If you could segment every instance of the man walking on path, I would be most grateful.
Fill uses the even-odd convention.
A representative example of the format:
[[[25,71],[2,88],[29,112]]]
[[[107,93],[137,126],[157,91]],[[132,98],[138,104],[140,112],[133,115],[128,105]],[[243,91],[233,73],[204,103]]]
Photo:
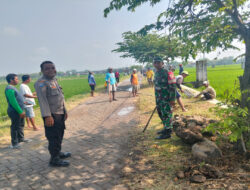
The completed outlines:
[[[20,93],[22,96],[24,103],[24,107],[26,115],[27,127],[30,128],[31,128],[31,124],[33,126],[33,130],[39,130],[39,129],[35,124],[35,114],[33,108],[34,104],[35,106],[35,102],[34,98],[37,98],[31,91],[28,85],[31,81],[31,77],[28,75],[23,75],[22,78],[23,83],[20,86]]]
[[[59,166],[57,167],[65,166],[69,166],[69,161],[63,160],[62,159],[70,157],[72,153],[66,152],[61,152],[61,147],[64,134],[65,126],[65,121],[67,118],[67,112],[65,106],[64,96],[62,90],[57,81],[56,77],[56,71],[54,63],[50,61],[45,61],[40,65],[43,76],[35,83],[35,87],[40,106],[42,116],[44,121],[45,133],[47,139],[49,144],[48,147],[51,156],[50,163],[51,166]]]
[[[166,139],[171,137],[172,129],[172,107],[173,107],[175,103],[176,93],[176,81],[173,73],[172,72],[168,72],[163,66],[164,64],[162,58],[158,58],[154,60],[154,66],[156,69],[155,77],[154,79],[155,93],[156,103],[158,114],[162,121],[165,128],[161,131],[157,133],[161,135],[156,138],[157,139]]]
[[[94,94],[96,83],[93,72],[89,72],[88,78],[88,82],[90,86],[91,90],[91,96],[94,97]]]
[[[130,80],[132,87],[132,92],[134,98],[136,95],[137,95],[139,82],[138,83],[138,79],[137,70],[135,69],[133,69],[133,74],[132,72]]]
[[[120,79],[120,74],[117,70],[115,73],[115,77],[118,84],[120,82],[119,77]]]
[[[183,82],[184,78],[185,78],[190,75],[189,74],[187,71],[183,71],[180,76],[179,74],[176,78],[176,84],[178,89],[179,87],[179,89],[182,93],[184,92],[181,87],[181,85]],[[182,101],[182,99],[180,94],[177,90],[176,92],[176,95],[177,101],[181,108],[183,112],[184,112],[188,111],[186,110]]]
[[[117,86],[117,84],[114,73],[113,74],[113,70],[112,68],[108,68],[108,74],[107,72],[106,77],[105,79],[107,83],[107,88],[109,96],[109,101],[112,102],[112,100],[115,101],[117,101],[116,97],[115,99],[115,94]]]
[[[153,78],[154,74],[153,70],[150,69],[152,68],[148,68],[147,73],[146,71],[146,75],[149,86],[153,87]]]
[[[196,96],[194,97],[197,98],[201,95],[204,95],[204,98],[207,100],[211,99],[215,99],[216,97],[216,92],[213,87],[210,86],[208,81],[204,81],[203,84],[206,88],[206,89],[201,92]]]
[[[23,130],[24,126],[24,118],[25,116],[23,99],[21,95],[15,87],[18,83],[18,76],[15,74],[9,74],[5,77],[8,83],[7,87],[5,89],[5,95],[8,103],[8,107],[7,112],[11,120],[11,128],[10,126],[11,134],[11,140],[12,146],[11,144],[10,148],[18,148],[20,147],[19,143],[22,142],[28,142],[28,141],[24,139],[24,134]]]

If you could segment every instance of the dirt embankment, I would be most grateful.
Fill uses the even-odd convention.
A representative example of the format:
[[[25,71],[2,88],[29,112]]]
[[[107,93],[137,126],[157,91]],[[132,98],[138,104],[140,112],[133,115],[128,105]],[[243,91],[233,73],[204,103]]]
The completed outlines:
[[[186,143],[175,135],[170,139],[159,141],[155,140],[156,134],[162,127],[161,121],[156,113],[153,117],[149,127],[145,134],[141,132],[147,121],[155,106],[153,89],[149,88],[143,88],[140,92],[140,96],[138,102],[138,108],[140,112],[140,124],[137,133],[133,135],[129,144],[131,149],[129,155],[125,160],[126,165],[123,169],[121,174],[124,184],[128,185],[130,189],[189,189],[227,189],[242,190],[250,188],[250,164],[246,157],[236,153],[232,145],[226,141],[220,141],[215,135],[208,138],[215,142],[222,152],[222,157],[218,158],[215,163],[207,164],[203,161],[197,161],[192,155],[192,146]],[[215,106],[207,102],[187,98],[183,97],[184,104],[188,112],[182,112],[178,105],[174,113],[184,118],[192,118],[189,116],[196,116],[204,119],[208,121],[214,121],[218,118],[211,112],[209,112],[209,108]],[[203,122],[195,133],[199,135],[201,127],[205,124]],[[202,134],[200,140],[199,137],[197,142],[203,139]],[[194,126],[196,130],[197,125]]]

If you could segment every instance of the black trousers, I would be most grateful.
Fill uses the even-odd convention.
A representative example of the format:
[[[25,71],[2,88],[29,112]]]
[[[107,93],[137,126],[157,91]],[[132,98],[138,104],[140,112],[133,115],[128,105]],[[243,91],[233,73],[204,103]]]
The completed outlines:
[[[116,78],[117,83],[119,83],[119,78],[120,77]]]
[[[19,114],[15,111],[7,111],[9,118],[10,116],[11,122],[10,130],[11,132],[11,142],[13,146],[18,144],[20,142],[24,140],[24,118],[21,118]]]
[[[212,99],[212,96],[208,93],[204,93],[204,98],[205,96],[206,100]]]
[[[91,89],[91,91],[95,91],[95,85],[89,85]]]
[[[51,127],[47,127],[45,124],[45,119],[44,117],[45,135],[48,141],[48,149],[50,153],[51,157],[51,159],[53,159],[60,156],[61,146],[63,139],[65,127],[65,118],[64,120],[65,115],[63,114],[53,114],[52,116],[54,120],[54,125]]]

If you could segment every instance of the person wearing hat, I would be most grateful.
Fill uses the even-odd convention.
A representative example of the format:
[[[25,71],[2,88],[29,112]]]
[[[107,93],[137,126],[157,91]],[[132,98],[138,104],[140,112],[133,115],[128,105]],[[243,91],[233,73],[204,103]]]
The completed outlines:
[[[179,74],[176,78],[176,83],[177,87],[180,91],[181,92],[183,93],[184,92],[181,87],[182,82],[183,84],[184,77],[185,79],[188,75],[189,77],[189,75],[188,71],[183,71],[180,76]],[[176,97],[177,101],[181,108],[183,112],[186,112],[187,110],[184,106],[184,104],[183,104],[181,96],[179,92],[177,90],[176,93]]]
[[[213,87],[210,86],[208,81],[204,81],[203,84],[206,88],[206,89],[201,92],[197,95],[194,97],[197,98],[202,95],[204,95],[204,98],[207,100],[211,99],[215,99],[216,97],[216,92]]]
[[[173,116],[172,109],[175,105],[176,93],[176,80],[173,73],[172,72],[168,72],[168,70],[164,69],[164,64],[162,59],[161,58],[158,58],[154,59],[154,66],[156,70],[154,80],[155,94],[156,102],[156,106],[158,114],[165,128],[157,133],[161,136],[156,137],[156,139],[166,139],[171,138],[172,128],[172,114]]]
[[[134,98],[136,95],[137,95],[139,82],[138,83],[138,79],[137,70],[135,69],[133,69],[133,74],[132,72],[130,80],[132,87],[132,92]]]
[[[106,75],[105,79],[107,83],[107,89],[109,96],[109,101],[112,102],[112,100],[115,101],[117,101],[116,97],[115,99],[115,94],[117,86],[117,82],[115,76],[114,72],[113,74],[113,70],[112,68],[108,68],[108,73],[106,73]]]

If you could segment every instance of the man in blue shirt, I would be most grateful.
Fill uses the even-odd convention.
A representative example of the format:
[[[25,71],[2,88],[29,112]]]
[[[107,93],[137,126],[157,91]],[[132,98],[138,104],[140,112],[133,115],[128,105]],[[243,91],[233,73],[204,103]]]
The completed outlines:
[[[94,97],[94,94],[96,83],[93,72],[89,72],[88,78],[88,82],[90,86],[91,90],[91,96]]]
[[[184,70],[183,65],[181,64],[179,64],[179,75],[181,75]]]
[[[115,93],[117,85],[117,81],[116,80],[114,72],[113,74],[113,70],[112,68],[108,68],[108,74],[107,72],[106,77],[105,79],[107,83],[107,89],[109,96],[110,99],[109,99],[111,103],[113,99],[113,101],[117,101],[117,99],[115,97]]]

